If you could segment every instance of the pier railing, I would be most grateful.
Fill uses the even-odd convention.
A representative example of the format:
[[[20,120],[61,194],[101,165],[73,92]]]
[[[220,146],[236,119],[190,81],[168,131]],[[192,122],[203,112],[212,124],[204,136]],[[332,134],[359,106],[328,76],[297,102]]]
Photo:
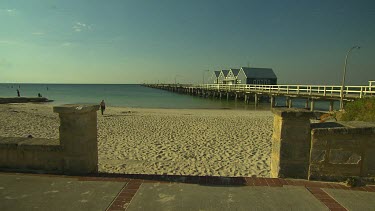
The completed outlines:
[[[200,84],[196,85],[180,84],[155,84],[150,86],[167,87],[192,88],[192,89],[197,88],[207,90],[230,92],[260,93],[265,94],[267,93],[275,95],[286,95],[307,96],[318,97],[337,98],[341,97],[341,86],[317,85],[268,85],[246,84]],[[345,86],[343,92],[344,97],[347,99],[361,98],[373,96],[375,97],[375,86]]]

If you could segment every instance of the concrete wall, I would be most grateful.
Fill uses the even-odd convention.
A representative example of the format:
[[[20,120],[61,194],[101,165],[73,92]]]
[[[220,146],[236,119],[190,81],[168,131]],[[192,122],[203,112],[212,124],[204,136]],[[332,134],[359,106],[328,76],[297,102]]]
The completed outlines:
[[[352,176],[371,177],[375,177],[375,127],[354,128],[344,127],[337,128],[321,128],[313,129],[311,135],[311,153],[309,173],[309,179],[320,179],[339,180],[346,177]]]
[[[96,112],[100,107],[97,105],[65,105],[54,107],[54,112],[59,113],[60,121],[60,129],[59,140],[55,140],[32,138],[22,138],[0,137],[0,168],[5,169],[24,171],[40,171],[54,173],[74,174],[78,175],[81,174],[96,173],[98,166],[97,131],[97,116]]]

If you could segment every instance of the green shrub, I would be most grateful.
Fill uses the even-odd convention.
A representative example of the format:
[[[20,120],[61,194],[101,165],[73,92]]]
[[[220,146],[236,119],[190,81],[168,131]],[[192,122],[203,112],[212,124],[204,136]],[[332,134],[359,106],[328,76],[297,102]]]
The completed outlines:
[[[342,115],[342,116],[341,120],[346,121],[362,121],[375,122],[375,98],[366,98],[358,100],[346,104],[345,107],[345,111]]]
[[[346,182],[347,186],[352,187],[358,187],[365,186],[366,184],[364,180],[363,180],[359,177],[350,177],[348,178],[347,178]]]

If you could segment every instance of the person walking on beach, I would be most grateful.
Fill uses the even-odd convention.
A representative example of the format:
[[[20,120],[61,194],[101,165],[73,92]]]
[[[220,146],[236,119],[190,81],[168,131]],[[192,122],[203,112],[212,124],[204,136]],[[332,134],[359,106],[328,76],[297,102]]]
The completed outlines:
[[[18,88],[17,91],[17,96],[20,97],[20,92]]]
[[[101,112],[102,116],[105,110],[105,103],[103,99],[100,104],[100,105]]]

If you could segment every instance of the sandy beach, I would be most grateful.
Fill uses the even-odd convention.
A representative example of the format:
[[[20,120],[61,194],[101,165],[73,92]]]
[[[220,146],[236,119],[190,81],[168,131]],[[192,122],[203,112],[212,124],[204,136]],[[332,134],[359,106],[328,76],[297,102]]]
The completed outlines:
[[[114,107],[108,107],[103,117],[98,111],[98,132],[99,172],[135,174],[149,174],[231,176],[248,176],[269,177],[270,163],[271,141],[273,116],[270,111],[255,111],[219,109],[149,109]],[[58,138],[59,119],[57,114],[52,112],[52,105],[42,104],[2,104],[0,108],[0,136],[23,137],[30,135],[43,138]]]

